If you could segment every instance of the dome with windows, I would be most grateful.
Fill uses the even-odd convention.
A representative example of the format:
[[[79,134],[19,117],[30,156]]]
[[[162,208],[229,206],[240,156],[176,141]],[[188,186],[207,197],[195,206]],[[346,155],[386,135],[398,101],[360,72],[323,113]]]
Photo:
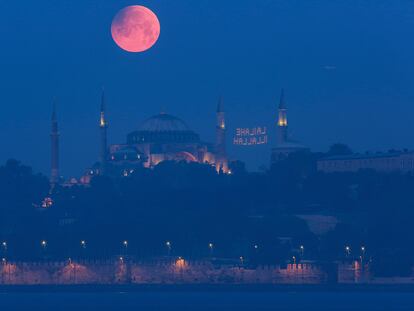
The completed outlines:
[[[146,120],[139,126],[138,131],[160,132],[173,131],[190,131],[190,129],[184,121],[179,118],[165,113],[162,113],[151,117]]]
[[[128,135],[127,140],[128,144],[153,143],[163,142],[186,143],[199,142],[199,136],[189,128],[185,122],[179,118],[165,113],[162,113],[146,119],[138,128],[138,130],[133,132]]]

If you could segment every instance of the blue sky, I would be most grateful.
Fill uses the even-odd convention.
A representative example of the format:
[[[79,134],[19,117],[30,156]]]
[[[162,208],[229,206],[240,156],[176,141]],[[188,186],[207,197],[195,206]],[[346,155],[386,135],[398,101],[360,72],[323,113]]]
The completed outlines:
[[[364,0],[250,0],[197,0],[153,1],[49,0],[37,1],[0,1],[1,56],[0,61],[0,163],[9,158],[16,158],[48,175],[50,150],[49,141],[51,103],[54,96],[58,98],[58,112],[61,131],[61,169],[65,176],[77,176],[98,158],[98,113],[101,88],[106,90],[110,123],[109,138],[111,143],[124,142],[126,134],[136,128],[142,120],[163,110],[182,118],[206,141],[214,141],[215,108],[219,95],[224,98],[229,130],[229,143],[236,127],[265,126],[272,131],[280,89],[285,88],[292,137],[316,151],[326,150],[330,144],[340,141],[348,144],[356,151],[414,148],[414,104],[414,1]],[[146,53],[131,54],[119,49],[110,38],[110,22],[120,8],[134,4],[145,5],[156,13],[161,23],[161,35],[156,45]],[[272,136],[269,145],[258,147],[230,147],[231,157],[245,160],[251,169],[268,164]]]

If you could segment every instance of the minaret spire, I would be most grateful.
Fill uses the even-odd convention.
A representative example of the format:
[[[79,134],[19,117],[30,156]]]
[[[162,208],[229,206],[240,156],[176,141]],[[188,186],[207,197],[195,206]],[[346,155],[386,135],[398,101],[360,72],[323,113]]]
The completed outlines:
[[[223,99],[224,98],[220,97],[218,102],[216,114],[216,151],[215,158],[216,158],[215,162],[217,171],[222,171],[226,173],[228,172],[228,163],[226,151],[226,134],[225,115],[224,108]]]
[[[282,88],[281,91],[280,99],[279,104],[279,109],[286,109],[285,95],[284,88]]]
[[[57,118],[56,105],[56,99],[54,99],[53,102],[51,122],[51,135],[50,133],[51,141],[51,171],[50,180],[51,186],[53,189],[55,185],[59,183],[59,135]]]
[[[101,97],[100,114],[100,119],[99,123],[100,133],[100,148],[99,161],[101,165],[101,173],[105,170],[107,154],[107,128],[108,126],[105,114],[105,93],[103,88],[102,91]]]

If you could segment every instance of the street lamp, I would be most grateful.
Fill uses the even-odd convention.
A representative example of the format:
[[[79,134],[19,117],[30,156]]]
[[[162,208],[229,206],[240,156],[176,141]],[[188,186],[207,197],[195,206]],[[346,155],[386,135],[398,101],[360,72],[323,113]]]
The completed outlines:
[[[244,264],[244,260],[243,256],[240,256],[239,259],[242,266]]]
[[[5,241],[3,241],[1,245],[2,245],[2,247],[4,250],[5,252],[7,249],[7,242]]]
[[[81,240],[80,243],[81,246],[84,250],[86,247],[86,241],[85,240]]]
[[[350,246],[346,246],[345,249],[346,255],[347,257],[350,256],[351,250]]]
[[[304,247],[305,246],[301,245],[300,246],[301,257],[305,256],[304,255]]]
[[[128,246],[128,241],[126,240],[124,240],[123,243],[122,243],[125,248],[129,247]]]
[[[213,253],[213,249],[214,247],[213,243],[210,242],[208,245],[208,247],[210,251],[210,257]]]
[[[366,249],[365,246],[361,246],[361,251],[363,257],[365,254]]]
[[[292,256],[293,263],[295,266],[296,262],[296,257],[294,256]]]
[[[169,257],[170,255],[172,246],[170,241],[166,241],[166,243],[165,244],[167,248],[167,253]]]
[[[42,240],[41,243],[42,248],[45,249],[47,246],[47,241],[46,240]]]

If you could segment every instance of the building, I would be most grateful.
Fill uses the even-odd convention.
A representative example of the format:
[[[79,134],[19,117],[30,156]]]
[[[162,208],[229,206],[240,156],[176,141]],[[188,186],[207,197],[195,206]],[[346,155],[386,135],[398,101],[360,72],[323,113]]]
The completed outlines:
[[[287,111],[287,107],[284,94],[284,90],[282,88],[278,109],[277,132],[277,136],[276,147],[272,148],[271,157],[271,165],[279,161],[288,158],[289,154],[301,151],[307,150],[306,147],[296,142],[289,139]]]
[[[317,162],[317,170],[327,173],[342,172],[357,172],[361,170],[373,170],[381,172],[401,172],[405,173],[414,171],[414,152],[402,151],[395,151],[393,152],[369,154],[356,154],[340,156],[333,156],[320,159]]]
[[[163,112],[147,119],[140,124],[137,129],[127,134],[125,143],[112,144],[108,146],[107,139],[108,124],[105,111],[105,98],[102,94],[99,123],[100,137],[100,147],[99,160],[92,168],[88,169],[86,175],[82,177],[81,182],[88,183],[93,175],[129,176],[137,167],[151,168],[164,161],[180,161],[204,163],[214,166],[218,172],[229,173],[228,160],[226,150],[226,136],[225,115],[223,107],[223,102],[220,98],[217,108],[216,115],[217,122],[216,127],[216,140],[214,144],[202,141],[197,133],[192,130],[184,121],[177,117]]]

